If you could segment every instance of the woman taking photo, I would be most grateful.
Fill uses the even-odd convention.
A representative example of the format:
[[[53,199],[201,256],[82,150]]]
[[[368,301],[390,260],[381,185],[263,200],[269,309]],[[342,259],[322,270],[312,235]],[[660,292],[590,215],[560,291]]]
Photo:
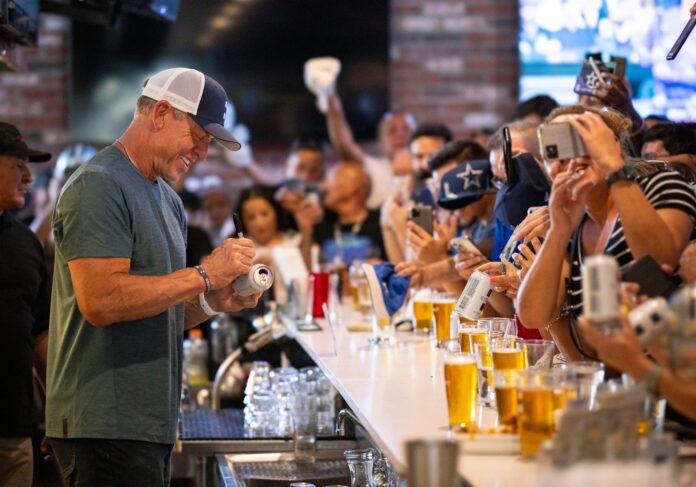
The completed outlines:
[[[549,205],[550,229],[540,251],[522,285],[518,297],[518,314],[527,327],[544,328],[550,332],[559,348],[569,361],[595,356],[575,333],[575,321],[582,312],[582,293],[581,270],[584,258],[598,254],[614,256],[622,270],[648,254],[660,264],[675,267],[691,235],[696,211],[696,200],[693,191],[677,173],[640,162],[631,162],[621,148],[631,124],[627,119],[613,110],[597,110],[576,105],[555,109],[545,123],[570,123],[587,146],[588,156],[548,163],[549,172],[555,175]]]

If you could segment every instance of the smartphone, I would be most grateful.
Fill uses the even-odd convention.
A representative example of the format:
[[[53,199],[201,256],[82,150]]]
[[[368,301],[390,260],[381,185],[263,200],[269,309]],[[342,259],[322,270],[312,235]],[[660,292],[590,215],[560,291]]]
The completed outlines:
[[[525,244],[532,253],[532,254],[536,255],[536,251],[531,241]],[[538,238],[540,242],[542,245],[545,239],[542,235],[536,238]],[[523,259],[528,260],[526,256],[524,254],[520,253]]]
[[[535,212],[535,211],[545,207],[548,205],[544,205],[542,206],[533,206],[528,208],[527,213],[528,216]]]
[[[471,253],[478,254],[482,256],[486,256],[483,251],[469,236],[463,236],[454,238],[450,242],[451,246],[456,249],[460,253]]]
[[[433,212],[432,207],[424,205],[416,205],[411,208],[409,215],[409,220],[417,224],[427,232],[430,234],[433,234]]]
[[[569,123],[564,122],[562,123],[556,123],[544,124],[539,127],[537,133],[542,155],[546,161],[562,160],[587,156],[588,152],[583,140],[577,132]]]
[[[640,288],[639,293],[646,295],[650,298],[660,296],[667,297],[678,288],[674,279],[662,270],[657,262],[649,254],[635,262],[623,272],[622,280],[628,282],[633,282],[639,284]]]
[[[666,59],[670,61],[676,58],[683,45],[688,38],[696,24],[696,16],[691,16],[689,20],[685,26],[667,55]]]

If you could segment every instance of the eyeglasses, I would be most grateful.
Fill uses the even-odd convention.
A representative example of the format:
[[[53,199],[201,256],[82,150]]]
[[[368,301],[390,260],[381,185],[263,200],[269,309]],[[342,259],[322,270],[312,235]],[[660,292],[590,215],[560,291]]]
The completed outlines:
[[[213,141],[213,136],[209,134],[199,127],[197,123],[189,116],[191,115],[186,114],[187,123],[189,124],[191,135],[196,145],[203,144],[208,144]]]

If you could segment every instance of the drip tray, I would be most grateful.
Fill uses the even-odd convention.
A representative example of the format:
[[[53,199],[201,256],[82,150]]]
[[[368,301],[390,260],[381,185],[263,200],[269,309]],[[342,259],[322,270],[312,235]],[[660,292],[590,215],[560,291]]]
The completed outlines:
[[[294,460],[293,454],[274,454],[226,455],[218,456],[221,476],[226,487],[287,487],[289,482],[309,482],[319,487],[333,485],[350,485],[350,474],[346,463],[343,459],[331,458],[323,458],[320,451],[315,462],[312,464],[300,463]]]

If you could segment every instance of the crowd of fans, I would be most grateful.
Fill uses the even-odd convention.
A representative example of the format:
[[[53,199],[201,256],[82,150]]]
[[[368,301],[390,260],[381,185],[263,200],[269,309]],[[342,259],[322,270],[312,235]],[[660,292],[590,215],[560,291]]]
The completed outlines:
[[[235,195],[216,185],[196,192],[180,191],[187,213],[187,266],[194,266],[235,231],[232,215],[238,213],[246,236],[256,245],[256,261],[273,266],[272,249],[279,246],[298,247],[307,266],[312,267],[313,248],[318,248],[321,263],[349,265],[355,260],[388,260],[400,275],[410,276],[412,288],[429,287],[461,294],[473,271],[487,272],[495,286],[484,314],[518,318],[521,336],[551,338],[556,344],[559,361],[598,360],[641,381],[656,363],[660,367],[658,387],[675,411],[696,421],[696,386],[671,373],[660,343],[644,351],[632,328],[624,322],[618,335],[604,336],[583,318],[581,270],[584,258],[603,253],[616,258],[622,271],[644,256],[652,256],[679,286],[696,282],[696,246],[693,242],[696,218],[696,124],[673,122],[657,116],[641,118],[633,107],[626,81],[610,76],[595,94],[581,96],[577,104],[561,107],[549,96],[538,96],[520,103],[515,118],[503,124],[509,130],[511,155],[518,169],[514,189],[510,183],[503,130],[473,132],[466,138],[457,138],[449,128],[436,120],[416,120],[407,113],[385,113],[378,127],[378,153],[372,154],[355,140],[337,93],[330,94],[325,115],[330,144],[308,138],[294,141],[287,156],[284,182],[271,181],[256,165],[245,169],[255,183]],[[49,261],[49,285],[54,248],[51,218],[60,189],[76,168],[95,154],[96,148],[76,146],[65,149],[50,177],[32,186],[33,214],[22,216],[37,236]],[[545,160],[536,132],[541,124],[569,122],[586,145],[589,156],[565,160]],[[415,206],[432,209],[432,232],[408,217]],[[480,252],[462,252],[452,248],[451,239],[468,235]],[[640,289],[627,285],[623,298],[628,310],[644,299]],[[626,168],[630,177],[611,182],[609,177]],[[282,281],[273,289],[278,300],[286,299]]]

